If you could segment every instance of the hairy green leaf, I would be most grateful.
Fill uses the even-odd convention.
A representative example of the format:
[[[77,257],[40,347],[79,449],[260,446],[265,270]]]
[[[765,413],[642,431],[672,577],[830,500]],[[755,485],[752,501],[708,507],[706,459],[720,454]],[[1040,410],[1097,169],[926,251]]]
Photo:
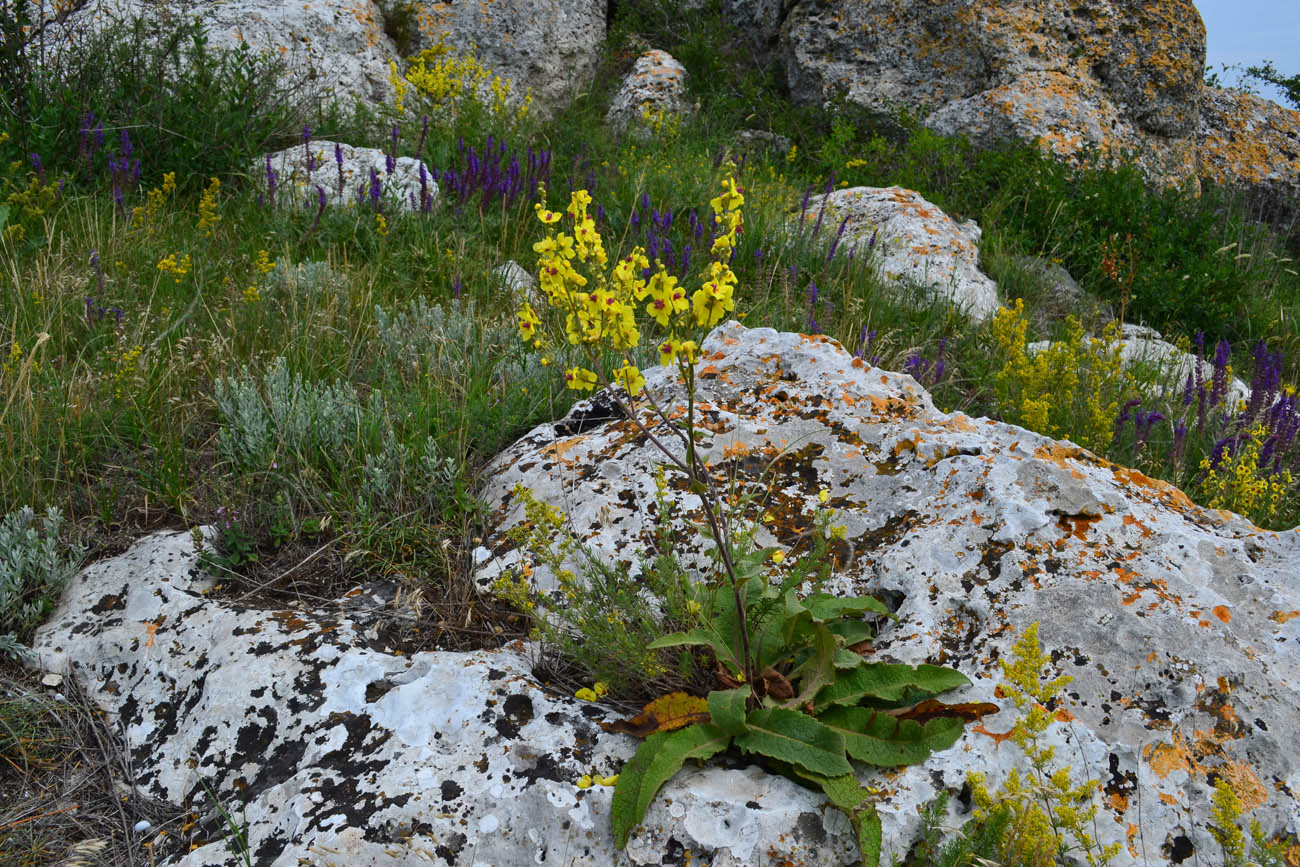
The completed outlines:
[[[620,772],[611,803],[611,824],[617,847],[624,848],[632,831],[641,821],[659,789],[680,770],[687,759],[706,760],[726,748],[732,740],[719,727],[709,724],[697,724],[677,731],[655,733],[642,742],[635,755]]]
[[[745,686],[734,689],[713,691],[707,697],[709,712],[712,718],[712,722],[729,735],[736,736],[743,734],[747,730],[746,721],[747,702],[753,692],[750,687]]]
[[[826,622],[857,614],[872,613],[893,617],[892,613],[883,603],[872,597],[841,597],[824,593],[812,593],[804,600],[804,604],[815,619]]]
[[[844,740],[841,735],[802,712],[780,708],[763,708],[750,712],[747,719],[748,731],[735,739],[736,745],[749,752],[758,753],[827,776],[837,776],[851,772],[851,767],[846,757]]]
[[[719,660],[731,666],[733,671],[743,671],[744,667],[741,661],[730,645],[726,634],[718,629],[716,623],[703,627],[698,627],[686,632],[670,633],[652,641],[646,647],[650,650],[680,646],[694,646],[701,645],[708,646]]]
[[[841,674],[818,694],[815,703],[817,711],[838,704],[855,705],[866,699],[892,703],[917,701],[969,683],[968,679],[957,670],[926,664],[915,667],[904,664],[871,663]]]
[[[833,777],[807,772],[799,768],[792,768],[796,774],[821,788],[832,804],[844,812],[850,820],[857,837],[864,867],[878,867],[882,842],[882,825],[874,804],[870,802],[871,792],[860,784],[856,776],[851,773]]]
[[[829,708],[819,716],[820,721],[843,736],[848,754],[853,758],[868,764],[887,767],[919,763],[925,760],[933,752],[950,747],[963,732],[963,720],[957,717],[936,717],[922,724],[912,720],[899,721],[889,714],[860,707],[841,707]]]

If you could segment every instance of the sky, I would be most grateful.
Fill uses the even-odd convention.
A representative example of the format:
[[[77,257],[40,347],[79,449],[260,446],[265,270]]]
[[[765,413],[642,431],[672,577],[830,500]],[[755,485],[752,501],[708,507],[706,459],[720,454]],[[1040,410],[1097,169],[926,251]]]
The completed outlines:
[[[1269,59],[1284,76],[1300,74],[1300,0],[1194,0],[1207,29],[1207,68],[1217,72],[1223,64],[1253,65]],[[1219,78],[1225,85],[1236,85],[1236,74],[1219,72]],[[1279,99],[1276,93],[1267,93],[1261,85],[1258,90],[1268,98]]]

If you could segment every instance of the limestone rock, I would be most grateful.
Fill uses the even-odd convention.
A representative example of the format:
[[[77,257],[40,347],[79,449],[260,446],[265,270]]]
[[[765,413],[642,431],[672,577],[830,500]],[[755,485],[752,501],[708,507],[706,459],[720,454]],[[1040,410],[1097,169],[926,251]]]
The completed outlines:
[[[1247,188],[1257,200],[1263,217],[1276,224],[1293,228],[1290,224],[1300,210],[1300,112],[1241,91],[1202,87],[1198,135],[1201,176],[1221,184]]]
[[[1300,588],[1294,578],[1300,532],[1264,532],[1235,515],[1202,510],[1174,487],[1014,426],[939,411],[912,378],[869,367],[828,338],[786,334],[727,323],[702,345],[697,400],[709,434],[698,446],[720,482],[757,495],[758,544],[783,546],[798,558],[817,508],[832,508],[847,533],[830,591],[873,594],[895,605],[899,621],[882,627],[873,648],[879,660],[952,664],[974,681],[949,700],[999,702],[995,689],[1015,638],[1035,620],[1055,674],[1072,675],[1047,736],[1061,765],[1101,782],[1096,836],[1122,845],[1117,865],[1162,865],[1220,857],[1209,827],[1211,782],[1219,775],[1233,782],[1268,835],[1300,833],[1300,760],[1290,740],[1300,720]],[[630,423],[597,398],[579,405],[566,419],[534,429],[493,463],[483,495],[495,511],[480,577],[484,584],[524,556],[501,536],[523,516],[510,491],[517,482],[531,488],[538,499],[563,510],[596,555],[636,572],[651,535],[654,469],[668,462]],[[917,809],[941,789],[960,790],[967,770],[983,771],[993,789],[1026,760],[1014,744],[998,742],[1014,713],[1005,709],[923,764],[884,774],[862,770],[864,781],[882,790],[885,859],[905,853],[918,829]],[[647,384],[667,417],[676,418],[685,398],[675,370],[646,370]],[[682,522],[700,519],[696,494],[670,469],[669,492]],[[683,547],[682,556],[705,574],[710,560],[703,542]],[[681,455],[683,448],[648,409],[638,412]],[[553,578],[537,565],[532,574],[545,587]],[[827,507],[817,501],[821,485],[830,492]]]
[[[650,50],[640,56],[622,82],[606,114],[606,122],[613,128],[621,131],[629,129],[644,133],[660,114],[666,117],[682,117],[690,111],[685,99],[686,71],[682,64],[664,50]]]
[[[920,291],[949,299],[978,322],[990,318],[998,308],[997,285],[979,269],[979,242],[982,229],[973,221],[958,223],[915,191],[897,187],[881,188],[859,187],[838,190],[811,199],[803,214],[805,222],[820,220],[823,233],[836,234],[844,222],[844,233],[838,244],[845,250],[855,245],[860,255],[871,249],[884,282],[905,291]]]
[[[1160,393],[1162,383],[1176,391],[1183,388],[1189,375],[1195,377],[1198,363],[1197,357],[1180,349],[1163,339],[1156,329],[1129,323],[1122,326],[1118,342],[1121,360],[1125,367],[1139,365],[1156,374],[1155,393]],[[1241,402],[1249,400],[1251,392],[1249,386],[1235,375],[1228,380],[1224,397],[1224,407],[1235,409]],[[1199,362],[1201,382],[1210,383],[1214,377],[1214,364],[1202,358]],[[1027,352],[1035,355],[1051,346],[1051,341],[1037,341],[1027,345]]]
[[[403,656],[387,645],[383,592],[360,587],[335,604],[265,611],[214,592],[216,582],[201,571],[190,533],[162,533],[144,539],[124,555],[89,566],[70,583],[55,614],[33,641],[42,668],[77,678],[125,736],[137,787],[155,798],[194,808],[202,820],[161,863],[178,867],[237,867],[245,862],[227,848],[218,803],[247,825],[247,843],[256,863],[287,865],[303,863],[375,867],[411,864],[598,867],[616,860],[608,821],[611,787],[578,788],[582,775],[616,775],[636,747],[630,736],[604,734],[596,723],[611,716],[607,709],[548,691],[531,677],[527,648],[468,653],[424,652]],[[673,865],[683,846],[722,865],[851,864],[856,856],[848,826],[823,829],[824,798],[758,770],[714,766],[686,770],[665,788],[627,850],[627,865]]]
[[[797,100],[820,103],[838,96],[886,115],[901,106],[929,114],[924,123],[943,133],[964,133],[980,141],[1014,136],[1062,156],[1074,156],[1089,146],[1107,152],[1138,150],[1140,163],[1151,177],[1169,184],[1193,176],[1197,107],[1205,50],[1205,29],[1191,0],[1149,3],[1138,0],[1060,0],[1056,2],[985,0],[851,0],[837,4],[800,0],[788,15],[781,37],[790,89]]]
[[[111,24],[140,16],[159,38],[174,29],[178,22],[197,17],[205,26],[210,48],[236,48],[242,44],[283,59],[288,66],[285,82],[298,98],[316,95],[331,96],[348,103],[356,99],[386,103],[391,95],[388,62],[397,55],[395,46],[383,30],[383,14],[373,0],[315,0],[309,3],[268,4],[257,0],[197,0],[181,3],[154,3],[143,0],[91,0],[68,19],[66,41],[59,48],[76,50],[90,33],[99,32]]]
[[[318,196],[323,192],[327,206],[353,206],[371,201],[372,187],[376,182],[380,199],[386,207],[394,205],[404,210],[419,211],[431,205],[440,192],[432,172],[422,161],[411,157],[397,157],[389,172],[389,156],[380,149],[354,146],[321,139],[268,154],[252,170],[259,179],[265,194],[271,196],[268,166],[274,174],[275,203],[284,206],[314,209],[318,206]]]
[[[422,43],[427,45],[442,40],[457,51],[471,51],[489,70],[511,81],[512,95],[521,99],[527,92],[532,98],[531,111],[542,117],[550,117],[592,82],[606,29],[607,4],[600,0],[417,0]]]

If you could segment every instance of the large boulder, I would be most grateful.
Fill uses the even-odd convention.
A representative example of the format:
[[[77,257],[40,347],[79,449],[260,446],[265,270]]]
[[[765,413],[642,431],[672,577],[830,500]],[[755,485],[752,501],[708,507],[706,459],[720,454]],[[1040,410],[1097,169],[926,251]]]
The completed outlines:
[[[390,98],[389,61],[397,55],[395,45],[384,31],[384,15],[373,0],[315,0],[309,3],[268,4],[259,0],[198,0],[194,2],[156,3],[140,0],[88,0],[58,31],[57,50],[79,50],[89,35],[121,22],[140,18],[155,39],[173,31],[178,23],[196,18],[203,23],[210,48],[236,48],[246,43],[252,50],[281,58],[287,65],[285,83],[294,97],[331,96],[347,102],[357,99],[383,103]]]
[[[927,303],[936,298],[947,300],[978,322],[990,319],[999,307],[997,284],[980,269],[979,242],[983,232],[973,220],[958,222],[916,192],[896,186],[885,188],[862,187],[844,188],[810,199],[803,211],[804,223],[816,226],[829,235],[838,252],[855,248],[859,253],[870,253],[881,282],[911,302]]]
[[[262,192],[272,203],[298,208],[317,209],[322,197],[326,206],[345,207],[361,205],[395,207],[400,210],[423,211],[430,209],[440,193],[434,171],[418,159],[404,156],[394,158],[377,148],[359,147],[323,139],[316,139],[265,155],[251,170],[259,179]]]
[[[796,100],[820,103],[838,96],[888,116],[901,107],[922,112],[929,127],[947,134],[966,134],[980,142],[1009,137],[1031,142],[1061,156],[1075,156],[1092,147],[1103,153],[1136,152],[1139,163],[1153,178],[1172,183],[1193,176],[1197,110],[1205,52],[1205,28],[1191,0],[1059,0],[1045,3],[1034,0],[853,0],[832,4],[816,0],[800,0],[789,13],[782,28],[782,47],[790,88]]]
[[[653,134],[654,127],[665,121],[672,122],[685,116],[690,110],[685,98],[686,70],[678,60],[663,50],[650,50],[639,56],[617,90],[606,115],[606,122],[614,129],[620,131],[630,130],[644,136]]]
[[[1197,132],[1199,145],[1200,175],[1219,184],[1245,188],[1254,199],[1259,217],[1294,231],[1296,215],[1300,213],[1300,112],[1239,90],[1202,87],[1200,99],[1200,118]]]
[[[422,41],[431,44],[441,40],[456,50],[472,52],[487,68],[511,82],[513,96],[532,95],[532,111],[543,117],[551,116],[592,82],[606,31],[607,2],[598,0],[417,0]]]
[[[829,339],[728,324],[714,331],[702,347],[696,404],[708,433],[698,446],[720,483],[757,496],[758,543],[803,551],[822,485],[846,533],[831,591],[875,595],[896,605],[899,621],[882,628],[873,649],[878,660],[954,665],[974,681],[953,700],[999,702],[1000,660],[1010,659],[1015,638],[1037,620],[1053,674],[1073,676],[1048,735],[1060,765],[1101,783],[1096,836],[1122,845],[1117,865],[1181,864],[1196,852],[1204,863],[1218,863],[1209,804],[1214,779],[1228,779],[1268,834],[1300,834],[1300,760],[1290,740],[1300,717],[1300,588],[1294,578],[1300,532],[1264,532],[1235,515],[1198,509],[1180,490],[1077,448],[998,422],[939,412],[913,378],[872,368]],[[656,469],[668,459],[607,402],[594,398],[557,423],[539,426],[496,460],[483,495],[497,510],[479,578],[485,586],[526,557],[503,535],[524,517],[513,486],[523,484],[541,501],[568,512],[571,524],[596,554],[635,573],[653,537]],[[982,771],[994,787],[1026,759],[1013,744],[999,742],[1013,715],[1006,711],[967,731],[955,747],[895,774],[864,773],[865,782],[880,789],[886,853],[903,854],[919,828],[918,808],[942,790],[959,791],[968,770]],[[657,367],[645,376],[664,418],[679,419],[685,399],[676,372]],[[700,520],[699,501],[671,471],[670,493],[683,520]],[[684,448],[648,408],[640,418],[681,456]],[[696,542],[680,552],[701,571],[710,568],[705,544]],[[531,574],[543,589],[555,579],[535,563]]]
[[[528,647],[492,651],[405,653],[392,643],[391,588],[357,588],[336,602],[265,610],[225,592],[203,570],[191,533],[161,533],[142,540],[127,553],[86,568],[66,589],[59,608],[33,642],[42,668],[78,678],[124,736],[135,778],[125,782],[147,797],[192,809],[200,821],[149,839],[158,863],[180,867],[236,867],[248,863],[230,843],[225,814],[242,829],[252,864],[326,864],[373,867],[419,864],[596,867],[614,862],[608,785],[580,786],[583,777],[616,775],[636,747],[630,736],[603,734],[597,723],[615,717],[609,710],[549,690],[532,677]],[[789,781],[744,765],[687,769],[666,787],[627,849],[626,865],[679,865],[682,848],[713,856],[717,865],[853,864],[856,852],[847,823],[826,823],[826,801]]]

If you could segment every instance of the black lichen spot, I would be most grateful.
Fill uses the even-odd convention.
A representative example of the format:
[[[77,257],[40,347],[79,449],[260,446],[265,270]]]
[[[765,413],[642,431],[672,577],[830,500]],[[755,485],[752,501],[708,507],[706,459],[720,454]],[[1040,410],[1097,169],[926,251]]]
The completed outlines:
[[[531,722],[534,717],[534,709],[532,701],[528,696],[516,694],[506,697],[502,705],[503,713],[496,719],[494,724],[497,731],[504,738],[513,739],[518,737],[521,728]]]
[[[752,800],[745,802],[746,809],[756,810],[761,808],[761,806],[759,802]]]
[[[435,848],[435,853],[449,865],[453,865],[457,863],[459,855],[467,842],[467,837],[460,833],[453,833],[445,839],[445,843]]]
[[[665,845],[664,852],[661,859],[660,864],[666,867],[684,867],[688,864],[686,847],[674,837],[669,839]]]
[[[1192,841],[1184,835],[1179,835],[1162,845],[1162,853],[1170,862],[1175,864],[1182,863],[1192,857],[1195,851]]]
[[[500,680],[506,677],[506,671],[495,669],[490,669],[487,678],[489,682]]]
[[[568,437],[578,435],[600,427],[609,422],[626,419],[626,415],[613,396],[606,391],[600,391],[590,399],[577,403],[567,418],[553,425],[556,435],[560,437]]]
[[[367,686],[365,692],[365,703],[371,704],[377,701],[395,687],[395,684],[386,679],[380,679],[370,682]]]
[[[109,594],[102,597],[94,607],[90,611],[95,614],[101,615],[109,611],[125,609],[126,605],[123,597],[118,595]]]
[[[805,843],[818,846],[825,844],[827,836],[824,824],[819,814],[810,812],[803,812],[799,817],[796,823],[796,829],[799,835],[799,839]]]
[[[440,787],[442,799],[445,802],[453,801],[463,793],[463,788],[457,782],[450,780],[443,781]]]

